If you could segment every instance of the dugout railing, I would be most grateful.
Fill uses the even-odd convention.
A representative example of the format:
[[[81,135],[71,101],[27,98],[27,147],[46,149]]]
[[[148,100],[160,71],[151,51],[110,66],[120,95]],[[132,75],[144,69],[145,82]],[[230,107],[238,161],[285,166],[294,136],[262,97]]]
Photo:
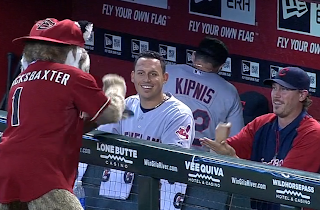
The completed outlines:
[[[176,147],[124,136],[106,133],[98,131],[93,131],[83,135],[83,146],[80,151],[80,161],[89,164],[133,172],[139,174],[138,179],[139,190],[138,195],[138,209],[159,210],[159,179],[163,179],[211,189],[244,195],[256,199],[298,207],[305,207],[315,209],[320,209],[320,176],[319,174],[268,165],[245,160],[222,156],[211,153]],[[0,111],[0,128],[1,136],[6,126],[6,111]]]

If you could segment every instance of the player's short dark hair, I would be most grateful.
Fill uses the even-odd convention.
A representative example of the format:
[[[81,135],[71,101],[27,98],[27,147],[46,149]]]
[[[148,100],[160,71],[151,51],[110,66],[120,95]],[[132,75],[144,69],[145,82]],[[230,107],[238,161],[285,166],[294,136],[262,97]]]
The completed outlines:
[[[200,59],[211,64],[214,67],[218,67],[225,63],[227,58],[228,58],[229,54],[228,50],[226,46],[223,42],[218,39],[210,37],[205,37],[199,44],[197,49],[195,53],[195,60]]]
[[[145,51],[139,54],[137,58],[135,59],[134,64],[134,68],[136,65],[137,61],[141,58],[147,58],[156,59],[160,61],[161,67],[163,71],[164,74],[166,71],[166,66],[165,59],[160,55],[161,54],[155,51],[147,50],[149,51]]]

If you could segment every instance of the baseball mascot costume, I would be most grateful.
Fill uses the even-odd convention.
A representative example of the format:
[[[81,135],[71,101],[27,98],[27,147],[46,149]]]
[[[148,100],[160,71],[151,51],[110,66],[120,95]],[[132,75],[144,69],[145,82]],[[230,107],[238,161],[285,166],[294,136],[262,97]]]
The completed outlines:
[[[90,64],[90,58],[84,47],[85,40],[89,38],[94,24],[87,21],[74,21],[67,19],[60,21],[53,18],[49,18],[38,21],[32,28],[29,35],[15,40],[22,40],[25,44],[21,61],[21,72],[13,82],[9,93],[8,102],[7,128],[4,132],[0,144],[0,210],[24,209],[35,210],[83,210],[79,201],[74,195],[72,190],[76,176],[83,133],[96,126],[108,123],[115,123],[124,117],[124,100],[126,92],[126,85],[123,78],[114,74],[108,74],[103,77],[103,88],[99,88],[94,78],[89,74]]]

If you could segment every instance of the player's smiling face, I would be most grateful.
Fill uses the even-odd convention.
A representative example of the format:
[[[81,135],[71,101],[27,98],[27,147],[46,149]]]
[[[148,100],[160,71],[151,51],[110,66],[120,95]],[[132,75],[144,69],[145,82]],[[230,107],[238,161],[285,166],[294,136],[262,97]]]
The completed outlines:
[[[301,112],[302,108],[302,104],[301,102],[305,99],[307,95],[307,91],[302,91],[289,89],[280,85],[276,83],[272,84],[271,98],[272,100],[273,112],[281,118],[287,118],[291,116],[294,116],[291,118],[294,118]]]
[[[168,74],[163,72],[160,61],[158,59],[150,58],[143,58],[143,57],[138,59],[134,70],[131,74],[131,79],[134,84],[137,91],[139,95],[141,100],[149,101],[153,101],[157,104],[163,100],[162,88],[164,83],[168,80]]]

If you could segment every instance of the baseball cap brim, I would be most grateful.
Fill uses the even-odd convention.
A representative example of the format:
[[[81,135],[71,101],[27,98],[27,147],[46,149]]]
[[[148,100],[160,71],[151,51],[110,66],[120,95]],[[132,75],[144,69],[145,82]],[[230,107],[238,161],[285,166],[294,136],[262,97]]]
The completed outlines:
[[[50,38],[39,36],[23,36],[25,37],[20,37],[15,39],[14,38],[12,42],[20,41],[33,40],[38,40],[51,42],[64,44],[69,45],[71,44],[69,43],[58,40]]]
[[[282,86],[290,89],[294,89],[292,90],[299,89],[282,80],[278,79],[267,79],[262,82],[266,85],[267,85],[271,86],[273,82],[274,83],[277,83]]]

